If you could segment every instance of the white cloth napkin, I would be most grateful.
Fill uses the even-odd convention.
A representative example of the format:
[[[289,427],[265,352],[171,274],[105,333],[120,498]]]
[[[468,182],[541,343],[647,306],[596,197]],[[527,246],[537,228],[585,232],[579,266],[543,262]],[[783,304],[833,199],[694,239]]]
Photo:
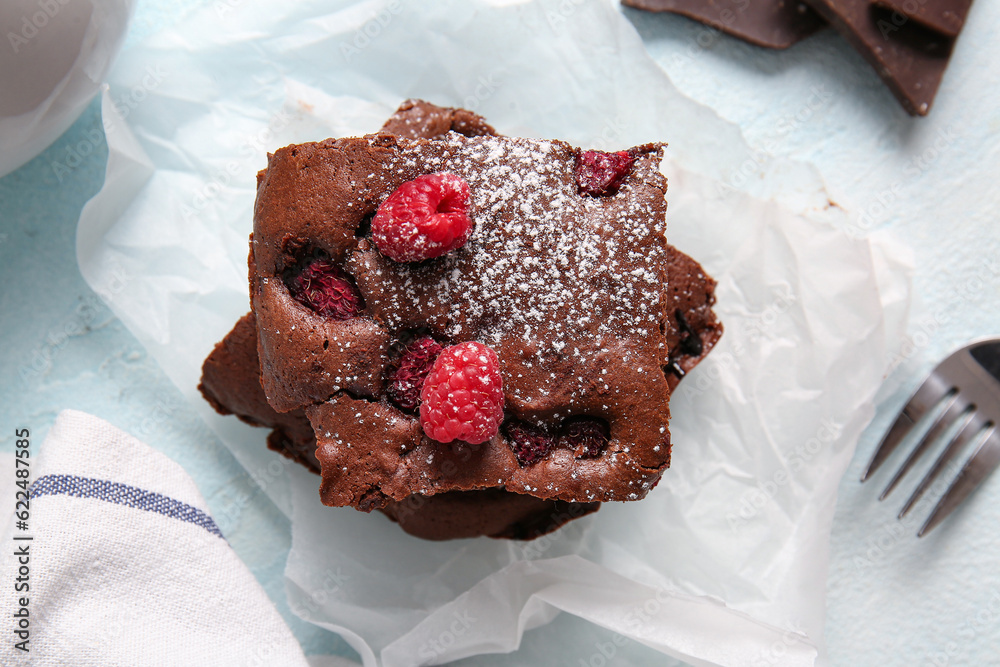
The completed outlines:
[[[106,422],[80,411],[62,411],[39,451],[33,441],[30,448],[30,505],[27,531],[18,527],[19,517],[7,513],[2,541],[3,565],[0,577],[0,665],[211,665],[304,667],[308,664],[294,636],[250,571],[244,566],[217,527],[192,479],[178,464]],[[14,512],[17,490],[14,458],[7,454],[1,467],[0,500],[4,513]],[[28,635],[16,635],[26,617]],[[26,637],[28,653],[15,646]],[[29,585],[27,589],[15,590],[17,583]]]

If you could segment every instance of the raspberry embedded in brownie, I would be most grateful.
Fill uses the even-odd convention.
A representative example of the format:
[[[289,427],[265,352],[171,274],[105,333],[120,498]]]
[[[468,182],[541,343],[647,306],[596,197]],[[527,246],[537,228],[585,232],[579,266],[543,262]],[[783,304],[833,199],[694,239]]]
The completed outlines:
[[[463,179],[447,172],[422,175],[401,185],[380,205],[371,223],[371,234],[376,246],[385,255],[399,262],[417,262],[438,257],[462,246],[472,232],[472,224],[468,217],[469,189]]]

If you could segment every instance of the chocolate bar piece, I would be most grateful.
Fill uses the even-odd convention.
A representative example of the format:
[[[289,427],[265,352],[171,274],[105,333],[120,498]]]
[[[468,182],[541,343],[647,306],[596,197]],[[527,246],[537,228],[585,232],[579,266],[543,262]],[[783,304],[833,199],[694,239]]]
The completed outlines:
[[[675,13],[707,24],[721,31],[759,46],[780,49],[784,49],[809,36],[824,26],[825,22],[813,11],[799,0],[622,0],[625,5],[646,11]]]
[[[926,28],[953,39],[957,37],[964,25],[972,0],[876,0],[874,4],[889,11],[897,13],[920,24]]]
[[[945,12],[939,9],[946,3],[923,0],[926,10],[920,21],[914,16],[885,8],[899,6],[909,9],[911,4],[919,4],[922,0],[805,0],[836,28],[873,67],[908,113],[923,116],[928,113],[952,52],[955,37],[927,26],[942,23]],[[970,1],[958,0],[950,11],[958,12],[964,6],[958,26],[963,23]]]

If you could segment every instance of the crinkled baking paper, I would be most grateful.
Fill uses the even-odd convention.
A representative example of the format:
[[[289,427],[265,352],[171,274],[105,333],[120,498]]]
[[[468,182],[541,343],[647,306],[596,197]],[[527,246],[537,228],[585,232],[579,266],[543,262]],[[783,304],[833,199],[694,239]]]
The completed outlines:
[[[694,665],[821,665],[828,543],[837,486],[861,431],[874,414],[873,399],[908,316],[907,261],[883,238],[852,239],[844,233],[811,165],[754,157],[737,128],[680,94],[644,51],[641,41],[614,5],[602,2],[369,1],[273,3],[219,0],[123,54],[104,93],[103,111],[110,149],[106,183],[80,215],[78,253],[82,274],[145,346],[292,522],[294,542],[285,573],[291,606],[313,623],[342,633],[370,665],[402,667],[515,650],[523,632],[566,612]],[[659,139],[671,143],[663,168],[669,179],[668,238],[719,279],[717,311],[727,329],[720,345],[676,390],[672,404],[673,464],[658,487],[639,503],[606,503],[601,511],[531,543],[480,539],[432,543],[409,537],[383,516],[321,506],[316,476],[285,464],[264,447],[264,432],[214,414],[196,392],[202,359],[248,309],[246,257],[257,171],[266,165],[266,152],[289,143],[372,132],[408,96],[476,110],[505,134],[565,139],[582,146],[616,149]],[[528,658],[535,664],[557,664],[572,636],[564,623]]]

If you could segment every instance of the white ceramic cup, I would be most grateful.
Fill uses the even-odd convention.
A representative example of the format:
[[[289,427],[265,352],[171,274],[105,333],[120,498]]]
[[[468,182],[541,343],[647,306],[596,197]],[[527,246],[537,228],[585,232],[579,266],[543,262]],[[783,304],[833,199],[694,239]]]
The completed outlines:
[[[98,90],[122,44],[134,4],[134,0],[0,0],[0,177],[15,170],[46,148],[75,121]]]

